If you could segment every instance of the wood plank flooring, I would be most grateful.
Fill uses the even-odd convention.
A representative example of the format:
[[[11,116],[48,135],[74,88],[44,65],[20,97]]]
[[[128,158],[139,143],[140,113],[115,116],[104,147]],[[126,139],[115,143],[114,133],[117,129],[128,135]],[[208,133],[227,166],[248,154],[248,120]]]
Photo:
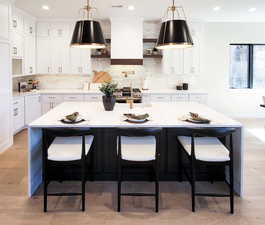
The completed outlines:
[[[163,182],[160,184],[161,190],[160,213],[154,213],[154,199],[149,197],[124,197],[122,203],[122,213],[116,213],[116,184],[113,182],[99,182],[87,183],[86,200],[87,208],[85,213],[79,211],[81,201],[79,197],[49,197],[48,204],[49,213],[44,214],[42,211],[42,189],[38,194],[32,198],[28,198],[27,193],[27,132],[24,131],[15,136],[15,141],[13,146],[8,150],[0,155],[0,225],[59,225],[63,224],[94,225],[104,224],[109,225],[145,224],[160,225],[166,224],[193,225],[265,225],[265,220],[265,120],[259,119],[255,120],[246,120],[242,121],[246,127],[245,142],[246,149],[245,160],[246,164],[245,171],[245,180],[246,186],[244,199],[236,198],[236,206],[235,215],[229,215],[229,203],[228,199],[218,198],[197,198],[197,213],[191,213],[190,191],[190,187],[187,183]],[[127,183],[123,186],[128,191],[137,189],[137,191],[153,191],[153,183],[138,182],[140,183]],[[74,191],[80,188],[79,183],[68,183],[58,184],[50,184],[51,190],[61,190]],[[212,186],[207,183],[201,183],[199,188],[208,189]]]

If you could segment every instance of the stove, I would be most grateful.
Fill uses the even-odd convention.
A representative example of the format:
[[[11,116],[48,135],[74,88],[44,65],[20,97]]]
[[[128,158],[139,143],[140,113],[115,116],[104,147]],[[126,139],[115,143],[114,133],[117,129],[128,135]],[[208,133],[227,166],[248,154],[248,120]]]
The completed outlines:
[[[134,102],[135,103],[142,103],[142,94],[140,89],[138,88],[122,87],[124,88],[119,89],[118,88],[114,94],[114,95],[116,98],[116,102],[119,103],[126,103],[128,99],[132,99]]]

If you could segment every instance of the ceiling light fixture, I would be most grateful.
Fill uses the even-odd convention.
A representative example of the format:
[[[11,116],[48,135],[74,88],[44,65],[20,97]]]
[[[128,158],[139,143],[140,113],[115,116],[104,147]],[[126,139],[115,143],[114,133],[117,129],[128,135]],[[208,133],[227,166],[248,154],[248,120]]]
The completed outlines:
[[[136,9],[135,8],[133,5],[129,5],[128,8],[128,10],[132,11]]]
[[[50,7],[47,5],[42,5],[42,9],[44,10],[48,10],[46,11],[50,10]]]
[[[220,11],[221,9],[221,7],[219,6],[215,6],[213,9],[213,11]]]
[[[251,8],[247,11],[251,12],[255,12],[257,9],[258,8],[253,8],[255,7]]]
[[[179,6],[175,6],[175,0],[173,0],[173,4],[170,8],[169,6],[166,13],[166,18],[164,22],[162,22],[161,28],[158,40],[156,46],[157,49],[163,49],[184,48],[188,48],[193,46],[193,41],[191,36],[189,30],[186,20],[186,16],[183,7]]]
[[[83,10],[87,15],[87,20],[83,20],[77,21],[74,29],[71,43],[71,47],[87,48],[92,49],[101,49],[106,47],[106,45],[102,30],[99,22],[92,19],[92,11],[96,9],[90,6],[90,0],[87,0],[87,5],[80,10]]]

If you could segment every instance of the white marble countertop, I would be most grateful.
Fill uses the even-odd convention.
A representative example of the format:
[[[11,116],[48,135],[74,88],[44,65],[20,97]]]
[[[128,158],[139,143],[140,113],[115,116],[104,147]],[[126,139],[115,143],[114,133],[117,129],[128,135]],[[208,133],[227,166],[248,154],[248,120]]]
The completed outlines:
[[[61,104],[30,124],[29,127],[33,128],[62,127],[115,127],[241,127],[242,125],[238,122],[222,114],[215,111],[207,106],[191,102],[169,103],[153,103],[149,106],[142,104],[135,104],[133,109],[129,109],[128,104],[116,104],[114,110],[109,112],[105,111],[102,103],[76,102],[66,102]],[[141,114],[148,113],[150,116],[150,121],[143,124],[131,124],[124,121],[123,114],[125,113],[137,113]],[[189,114],[189,112],[193,112],[198,113],[202,116],[211,120],[211,124],[193,124],[181,120],[181,117]],[[59,120],[63,118],[67,115],[74,112],[79,112],[80,114],[86,121],[76,125],[69,125],[61,123]]]
[[[34,95],[47,94],[100,94],[102,93],[98,90],[93,90],[73,89],[40,89],[42,90],[38,90],[29,92],[13,92],[13,97],[21,97]],[[208,93],[201,91],[203,90],[194,90],[180,91],[173,89],[151,89],[149,90],[142,90],[142,93],[145,94],[206,94]]]

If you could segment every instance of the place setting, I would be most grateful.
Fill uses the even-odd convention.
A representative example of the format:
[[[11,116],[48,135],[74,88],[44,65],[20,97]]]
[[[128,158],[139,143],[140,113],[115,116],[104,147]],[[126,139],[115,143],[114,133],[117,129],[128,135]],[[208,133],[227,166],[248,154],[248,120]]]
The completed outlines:
[[[189,114],[184,116],[179,119],[182,121],[184,121],[189,123],[198,124],[210,124],[211,122],[211,120],[202,116],[197,113],[189,112]]]
[[[88,121],[78,112],[74,112],[74,113],[67,115],[63,118],[58,121],[62,122],[64,124],[79,124],[83,122]]]
[[[142,114],[125,113],[124,115],[123,113],[123,121],[134,124],[141,124],[149,122],[151,119],[150,120],[150,115],[148,113]]]

